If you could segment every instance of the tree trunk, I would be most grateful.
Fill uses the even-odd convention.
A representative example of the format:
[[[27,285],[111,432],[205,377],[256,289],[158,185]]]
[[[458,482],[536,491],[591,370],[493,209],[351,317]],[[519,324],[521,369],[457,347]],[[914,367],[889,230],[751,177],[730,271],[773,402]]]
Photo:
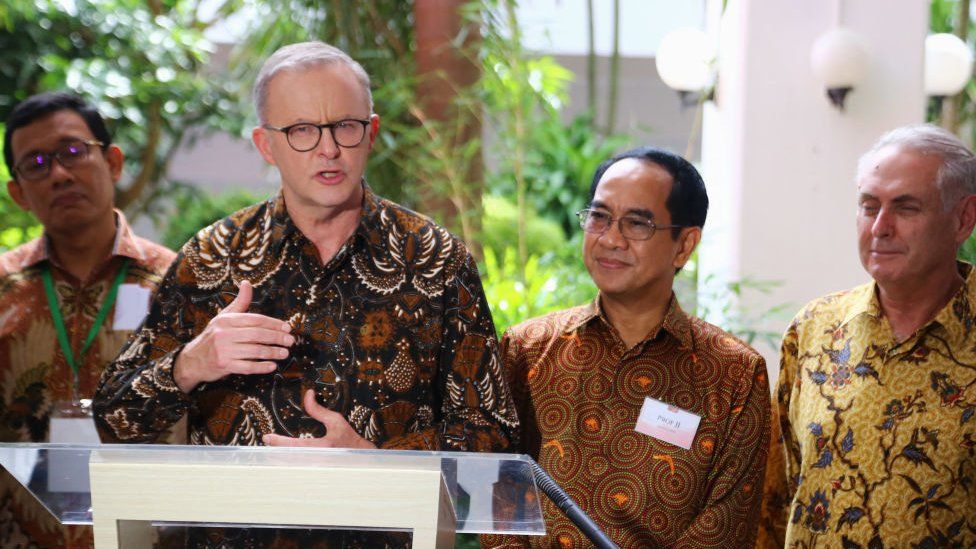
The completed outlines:
[[[452,162],[451,150],[459,150],[462,145],[481,140],[480,113],[473,112],[468,105],[458,105],[458,98],[478,81],[481,74],[476,52],[481,38],[477,25],[465,22],[461,10],[467,0],[415,0],[413,7],[416,48],[415,58],[418,81],[417,97],[419,109],[423,114],[422,123],[436,123],[437,133],[445,139],[440,145],[448,147],[443,180],[422,182],[422,211],[440,220],[451,229],[458,231],[475,254],[480,257],[477,234],[480,229],[481,198],[483,185],[483,161],[480,148],[467,163]],[[455,44],[460,38],[460,48]]]

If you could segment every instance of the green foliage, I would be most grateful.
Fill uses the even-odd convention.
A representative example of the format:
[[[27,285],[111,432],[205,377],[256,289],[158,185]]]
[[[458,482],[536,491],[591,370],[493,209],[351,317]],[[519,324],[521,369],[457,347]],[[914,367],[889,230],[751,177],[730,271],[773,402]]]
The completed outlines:
[[[518,261],[516,249],[508,247],[500,258],[490,247],[484,249],[484,263],[481,268],[482,280],[497,331],[500,335],[509,327],[533,317],[583,303],[595,297],[596,290],[579,257],[563,258],[550,253],[540,256],[533,255],[523,264]]]
[[[770,348],[777,349],[782,336],[782,327],[788,320],[790,315],[796,308],[795,304],[783,303],[769,308],[759,309],[752,305],[757,297],[769,294],[783,283],[779,281],[760,280],[749,277],[716,285],[714,277],[710,275],[697,285],[695,299],[695,315],[701,318],[721,319],[721,328],[750,344],[763,343]],[[771,329],[767,327],[772,325],[777,327]]]
[[[530,147],[530,160],[526,174],[531,183],[533,205],[548,216],[561,224],[568,236],[579,230],[576,212],[586,207],[592,176],[600,164],[630,144],[630,139],[622,134],[603,137],[593,130],[593,120],[588,113],[576,117],[567,125],[552,119],[547,119],[532,130]]]
[[[259,13],[249,20],[245,41],[234,53],[231,59],[232,75],[241,81],[252,82],[260,66],[273,51],[286,44],[314,39],[324,41],[342,49],[359,62],[373,78],[372,87],[375,112],[381,116],[381,129],[374,151],[370,156],[366,172],[372,188],[383,196],[410,207],[417,207],[418,187],[426,183],[412,166],[432,166],[434,162],[421,124],[411,112],[416,106],[416,83],[414,59],[411,49],[413,42],[412,3],[399,0],[373,0],[369,2],[356,2],[309,0],[289,0],[281,2],[256,1],[251,4]],[[248,97],[242,96],[237,108],[241,112],[253,112]]]
[[[594,131],[592,117],[588,114],[577,115],[568,125],[561,121],[558,113],[552,113],[548,116],[539,116],[535,121],[527,137],[524,175],[529,191],[527,197],[528,207],[559,223],[568,236],[579,230],[576,212],[586,207],[592,177],[600,163],[626,147],[631,142],[628,137],[621,135],[602,136]],[[492,192],[510,195],[514,193],[514,176],[511,165],[503,164],[490,180]]]
[[[482,199],[483,206],[482,237],[481,242],[483,247],[492,249],[496,256],[503,256],[506,248],[510,247],[518,238],[516,224],[519,213],[514,204],[507,197],[486,195]],[[527,246],[530,254],[540,256],[555,250],[561,250],[567,247],[567,242],[561,227],[552,220],[540,217],[533,212],[527,212]]]
[[[953,32],[956,9],[959,0],[932,0],[930,4],[930,11],[929,28],[932,33],[949,33]]]
[[[527,233],[525,213],[533,210],[559,223],[568,237],[576,231],[575,213],[585,205],[589,182],[597,165],[629,141],[623,136],[602,137],[595,129],[592,118],[588,115],[580,116],[567,125],[561,121],[561,112],[568,99],[568,87],[573,74],[550,57],[534,55],[523,48],[513,3],[505,0],[486,1],[484,10],[482,99],[485,105],[487,127],[493,134],[493,154],[504,161],[487,178],[488,187],[495,194],[514,196],[516,206],[522,214],[516,222],[518,256],[523,265],[527,260]]]
[[[972,146],[976,141],[976,111],[976,82],[971,78],[964,89],[959,93],[960,101],[958,115],[958,125],[942,120],[942,112],[943,102],[951,99],[930,97],[928,101],[926,116],[927,121],[938,124],[945,122],[947,127],[960,134],[961,138]],[[959,15],[958,10],[960,4],[959,0],[931,0],[930,9],[929,29],[931,33],[955,33],[956,20]],[[976,26],[970,14],[966,27],[968,36],[964,40],[972,50],[976,45]]]
[[[3,221],[0,227],[0,252],[11,249],[39,236],[42,232],[42,227],[31,214],[21,209],[8,194],[6,184],[11,178],[4,162],[0,162],[0,199],[0,217]],[[4,132],[4,125],[0,123],[0,135]],[[2,144],[0,144],[0,156],[2,156]]]
[[[174,213],[163,236],[162,243],[171,249],[178,250],[201,229],[243,208],[262,201],[268,197],[248,190],[238,189],[219,194],[208,194],[195,187],[182,186],[176,194],[174,200]]]
[[[204,72],[214,47],[203,38],[203,30],[213,22],[200,20],[198,1],[174,0],[147,2],[132,0],[76,0],[72,2],[37,0],[30,2],[12,2],[0,7],[0,23],[6,30],[0,34],[0,117],[5,118],[14,104],[35,93],[47,90],[69,89],[93,101],[107,120],[110,130],[127,155],[127,171],[133,181],[116,196],[121,207],[141,204],[141,199],[164,181],[168,161],[188,130],[207,125],[224,129],[240,126],[229,98],[241,91],[237,83]],[[218,16],[237,6],[236,0],[225,0],[218,9]]]
[[[935,33],[953,33],[958,13],[959,0],[933,0],[930,4],[930,32]],[[972,123],[976,118],[976,83],[971,79],[965,89],[961,92],[962,100],[959,117],[962,127],[970,126],[971,134],[968,140],[970,144],[976,142],[976,126]],[[971,263],[976,263],[976,236],[971,235],[961,248],[958,254],[959,258]],[[927,115],[927,120],[931,122],[939,122],[941,101],[930,97]],[[968,23],[967,43],[972,48],[976,42],[976,25],[970,16]]]
[[[976,232],[964,242],[959,251],[958,258],[972,264],[976,264]]]

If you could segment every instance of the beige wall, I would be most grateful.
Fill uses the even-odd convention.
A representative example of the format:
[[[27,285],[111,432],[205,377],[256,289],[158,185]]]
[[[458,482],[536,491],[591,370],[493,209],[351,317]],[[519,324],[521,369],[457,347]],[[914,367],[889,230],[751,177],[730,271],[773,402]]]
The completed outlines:
[[[713,205],[701,252],[703,273],[732,278],[752,277],[783,282],[770,296],[754,295],[746,305],[758,311],[777,304],[792,303],[793,311],[815,297],[868,281],[856,255],[854,173],[858,157],[884,132],[894,127],[923,121],[925,100],[922,88],[923,44],[928,25],[927,0],[859,0],[855,2],[811,2],[807,0],[732,0],[721,26],[718,100],[705,111],[702,162]],[[870,51],[871,67],[864,83],[851,93],[844,113],[831,106],[810,68],[810,49],[815,39],[838,21],[863,37]],[[773,377],[778,370],[778,357],[775,349],[764,349]],[[785,329],[788,319],[770,319],[768,327],[778,331]]]

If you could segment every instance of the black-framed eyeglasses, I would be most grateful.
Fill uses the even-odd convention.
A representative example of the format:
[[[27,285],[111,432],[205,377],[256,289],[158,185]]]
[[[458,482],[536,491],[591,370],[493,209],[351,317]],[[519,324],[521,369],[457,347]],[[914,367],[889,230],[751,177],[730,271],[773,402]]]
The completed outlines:
[[[102,142],[95,140],[79,140],[64,141],[57,149],[49,153],[34,153],[20,160],[14,167],[15,172],[22,178],[29,181],[38,181],[48,176],[55,160],[65,168],[71,168],[88,159],[93,146],[105,146]]]
[[[581,227],[585,232],[595,234],[605,234],[616,220],[621,236],[629,240],[646,240],[651,238],[657,229],[685,227],[681,225],[657,225],[651,220],[637,215],[625,215],[619,218],[615,218],[605,211],[590,209],[584,209],[577,212]]]
[[[298,123],[283,127],[277,127],[266,124],[262,126],[266,129],[284,133],[288,144],[297,152],[306,152],[315,148],[320,142],[323,129],[328,128],[335,143],[339,146],[346,148],[357,147],[364,139],[369,120],[355,119],[345,119],[326,124]]]

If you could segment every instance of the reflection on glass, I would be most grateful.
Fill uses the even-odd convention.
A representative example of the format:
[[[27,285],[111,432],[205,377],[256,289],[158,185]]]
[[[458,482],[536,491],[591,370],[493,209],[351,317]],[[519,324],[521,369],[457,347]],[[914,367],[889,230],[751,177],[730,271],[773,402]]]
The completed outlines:
[[[481,453],[250,447],[222,447],[133,445],[0,444],[0,464],[7,481],[14,479],[38,499],[51,514],[66,524],[91,524],[92,511],[87,472],[91,451],[121,453],[143,466],[170,465],[184,461],[216,466],[229,465],[254,467],[256,475],[262,475],[262,467],[287,465],[335,468],[374,468],[381,469],[439,466],[445,480],[457,518],[457,533],[489,533],[544,534],[545,528],[527,456]],[[303,496],[296,494],[295,505],[302,505]]]

